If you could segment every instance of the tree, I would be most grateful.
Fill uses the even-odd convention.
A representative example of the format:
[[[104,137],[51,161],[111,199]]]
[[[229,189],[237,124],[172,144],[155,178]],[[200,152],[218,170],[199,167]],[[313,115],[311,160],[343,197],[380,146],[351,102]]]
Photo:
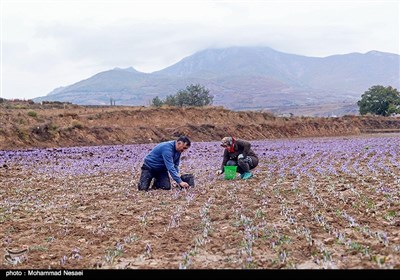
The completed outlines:
[[[185,90],[182,90],[178,91],[177,96],[178,106],[182,107],[185,106],[196,106],[200,107],[203,106],[212,105],[213,101],[213,96],[209,95],[209,90],[199,84],[194,85],[192,84],[188,86],[187,86]]]
[[[152,99],[151,104],[151,106],[157,107],[161,107],[163,105],[163,101],[157,96],[156,97]]]
[[[177,105],[177,101],[175,96],[173,95],[168,95],[163,103],[166,105],[171,106],[175,106]]]
[[[209,90],[199,84],[194,85],[192,84],[187,86],[185,90],[180,90],[174,95],[168,95],[163,102],[158,96],[154,97],[151,102],[151,106],[159,107],[163,105],[172,106],[184,107],[185,106],[199,106],[197,107],[211,105],[213,102],[213,96],[209,95]]]
[[[368,113],[385,116],[389,116],[394,113],[400,113],[400,93],[394,88],[390,86],[386,87],[379,85],[375,85],[370,88],[361,96],[361,100],[356,103],[359,107],[359,111],[362,116]]]
[[[185,106],[189,106],[190,102],[190,97],[188,92],[183,90],[179,90],[181,91],[178,91],[176,95],[175,94],[176,106],[181,107]]]

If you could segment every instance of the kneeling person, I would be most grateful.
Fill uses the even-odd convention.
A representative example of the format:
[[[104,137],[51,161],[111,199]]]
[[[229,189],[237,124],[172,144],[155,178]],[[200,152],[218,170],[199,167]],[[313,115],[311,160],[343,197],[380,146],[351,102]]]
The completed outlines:
[[[171,184],[168,173],[169,173],[175,182],[182,188],[188,188],[189,184],[183,181],[179,174],[179,168],[181,153],[188,149],[190,147],[191,143],[190,139],[185,136],[181,136],[176,140],[163,142],[154,147],[150,153],[144,158],[144,162],[141,168],[141,174],[138,186],[138,189],[146,191],[149,189],[152,179],[154,179],[153,188],[158,189],[171,190]]]

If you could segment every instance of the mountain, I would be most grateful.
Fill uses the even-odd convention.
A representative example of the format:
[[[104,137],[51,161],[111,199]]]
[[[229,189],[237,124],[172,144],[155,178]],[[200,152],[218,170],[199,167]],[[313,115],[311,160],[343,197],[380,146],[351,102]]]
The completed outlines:
[[[163,97],[173,94],[189,85],[198,83],[206,87],[214,97],[214,105],[222,105],[232,110],[264,109],[280,113],[286,113],[306,106],[310,107],[336,103],[337,111],[320,112],[320,115],[356,113],[357,109],[356,103],[364,92],[374,85],[382,85],[400,88],[400,56],[395,54],[373,51],[364,54],[356,53],[329,56],[324,58],[304,56],[280,52],[267,47],[232,47],[221,49],[209,49],[198,52],[164,69],[151,73],[143,73],[131,67],[126,69],[117,68],[97,74],[87,79],[68,86],[55,89],[46,96],[33,99],[35,102],[44,101],[66,101],[82,105],[109,105],[111,97],[119,105],[147,105],[156,96]],[[340,109],[343,104],[344,111]]]

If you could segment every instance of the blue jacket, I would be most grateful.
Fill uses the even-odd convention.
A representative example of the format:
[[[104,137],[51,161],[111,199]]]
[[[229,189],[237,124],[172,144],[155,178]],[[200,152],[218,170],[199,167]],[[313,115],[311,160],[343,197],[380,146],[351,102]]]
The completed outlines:
[[[181,153],[177,151],[175,147],[176,141],[172,140],[173,141],[163,142],[154,147],[150,153],[144,158],[144,164],[151,169],[156,170],[167,170],[173,179],[179,184],[183,181],[179,176],[179,169],[180,159]]]

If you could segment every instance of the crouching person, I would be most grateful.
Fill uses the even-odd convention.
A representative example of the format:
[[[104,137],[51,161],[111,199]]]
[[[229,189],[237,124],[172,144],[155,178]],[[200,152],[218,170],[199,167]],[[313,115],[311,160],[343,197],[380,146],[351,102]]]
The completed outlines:
[[[224,166],[237,166],[237,172],[239,172],[242,179],[246,180],[252,177],[253,175],[250,170],[254,169],[258,164],[259,160],[256,154],[251,148],[251,143],[247,141],[240,139],[236,139],[233,137],[224,137],[221,141],[221,145],[224,149],[222,165],[220,170],[216,170],[218,175],[224,173]]]
[[[191,143],[190,139],[185,136],[181,136],[176,140],[163,142],[155,146],[144,159],[144,162],[141,168],[141,174],[138,186],[139,190],[147,191],[150,187],[151,181],[154,179],[152,187],[156,189],[171,190],[171,183],[169,177],[169,173],[174,181],[182,188],[188,188],[189,184],[183,181],[179,174],[179,167],[181,154],[190,147]]]

